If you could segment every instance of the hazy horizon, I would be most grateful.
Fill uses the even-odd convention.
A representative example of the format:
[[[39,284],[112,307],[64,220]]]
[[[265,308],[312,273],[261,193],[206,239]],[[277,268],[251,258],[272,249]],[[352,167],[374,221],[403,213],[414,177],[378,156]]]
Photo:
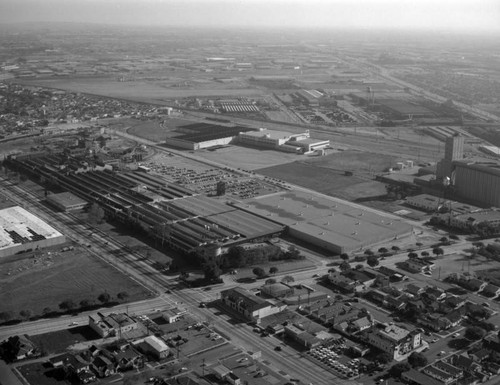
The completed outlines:
[[[500,34],[500,1],[496,0],[300,0],[102,0],[3,0],[0,6],[0,19],[1,23],[60,22],[165,27],[230,27],[253,28],[265,27],[272,28],[328,29],[347,29],[429,31],[435,31],[466,34]]]

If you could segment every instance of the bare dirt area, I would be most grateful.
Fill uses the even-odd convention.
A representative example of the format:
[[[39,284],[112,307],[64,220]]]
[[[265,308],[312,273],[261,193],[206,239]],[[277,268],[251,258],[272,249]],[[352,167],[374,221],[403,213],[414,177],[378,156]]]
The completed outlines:
[[[248,147],[236,146],[228,146],[212,151],[205,150],[197,152],[198,157],[236,168],[241,168],[245,170],[253,170],[276,165],[293,162],[300,158],[302,156],[296,154],[280,152],[273,150],[260,149]]]
[[[133,81],[121,81],[117,78],[113,77],[102,77],[98,78],[94,77],[85,78],[46,79],[25,80],[18,82],[27,85],[35,85],[43,87],[59,89],[74,92],[78,92],[141,102],[147,102],[158,103],[170,98],[199,97],[219,96],[224,97],[235,96],[257,96],[262,95],[262,91],[256,88],[244,87],[238,84],[225,84],[213,82],[200,82],[192,83],[181,80],[171,83],[135,80]]]
[[[17,314],[22,310],[30,310],[33,315],[42,313],[43,308],[48,307],[55,311],[59,310],[58,305],[63,301],[70,299],[76,304],[85,299],[97,302],[97,297],[105,291],[115,298],[118,293],[125,291],[129,294],[128,301],[136,301],[148,297],[149,293],[145,288],[102,261],[91,256],[85,249],[78,247],[71,251],[62,252],[60,247],[46,250],[32,254],[20,255],[4,258],[0,262],[0,300],[2,311],[11,311]]]
[[[284,164],[258,170],[259,173],[272,177],[279,178],[288,182],[312,189],[319,192],[349,200],[353,200],[371,197],[377,197],[386,194],[385,185],[372,179],[374,173],[380,172],[396,162],[398,158],[387,155],[353,151],[343,151],[320,157],[311,157],[288,164]],[[346,176],[345,171],[353,172],[353,176]]]

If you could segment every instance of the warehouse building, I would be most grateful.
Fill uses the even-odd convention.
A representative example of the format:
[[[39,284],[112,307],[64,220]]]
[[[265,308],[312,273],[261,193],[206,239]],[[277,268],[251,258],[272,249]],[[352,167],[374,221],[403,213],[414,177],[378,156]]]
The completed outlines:
[[[68,211],[74,211],[83,209],[88,203],[87,201],[69,192],[62,192],[64,193],[52,194],[47,196],[46,201],[53,206],[60,210],[65,212]]]
[[[18,253],[36,249],[61,244],[66,241],[65,236],[34,215],[19,206],[16,206],[0,210],[0,257],[10,256]]]
[[[167,137],[165,143],[170,146],[191,150],[196,150],[221,145],[226,145],[234,141],[240,133],[255,130],[252,128],[241,126],[225,126],[207,123],[194,123],[179,127],[176,131],[176,135]]]
[[[454,170],[454,187],[457,195],[463,198],[471,201],[479,205],[488,206],[500,207],[500,164],[496,163],[468,163],[464,161],[453,162]]]
[[[290,235],[314,245],[338,254],[354,251],[373,244],[394,240],[412,234],[413,228],[400,219],[400,218],[317,193],[298,191],[291,191],[259,197],[241,204],[236,205],[242,209],[285,226]]]
[[[308,130],[301,133],[291,133],[286,131],[268,130],[264,128],[260,128],[259,131],[251,131],[239,133],[238,141],[240,144],[247,145],[254,147],[267,148],[274,149],[279,151],[299,153],[306,153],[329,146],[329,140],[318,140],[310,138],[310,134]]]

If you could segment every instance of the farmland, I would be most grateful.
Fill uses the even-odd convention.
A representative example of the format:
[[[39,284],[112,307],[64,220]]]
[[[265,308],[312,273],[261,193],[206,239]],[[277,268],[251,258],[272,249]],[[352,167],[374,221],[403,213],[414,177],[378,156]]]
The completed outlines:
[[[62,252],[52,250],[32,257],[22,258],[18,256],[10,257],[0,262],[0,302],[2,306],[2,311],[17,313],[22,310],[29,310],[33,315],[42,313],[43,309],[47,307],[57,311],[60,303],[68,298],[77,304],[83,300],[97,301],[97,297],[106,290],[114,299],[118,292],[127,291],[129,301],[137,301],[148,296],[148,291],[137,283],[103,262],[90,256],[87,251],[81,248],[76,248],[72,251]]]

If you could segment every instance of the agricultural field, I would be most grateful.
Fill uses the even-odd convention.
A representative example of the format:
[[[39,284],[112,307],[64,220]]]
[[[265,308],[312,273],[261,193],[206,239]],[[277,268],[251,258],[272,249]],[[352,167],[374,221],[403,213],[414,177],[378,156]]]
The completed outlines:
[[[135,301],[146,298],[150,295],[149,291],[117,270],[102,261],[91,256],[85,249],[78,247],[71,251],[62,252],[61,247],[43,250],[34,254],[19,255],[3,258],[0,262],[0,301],[3,312],[12,312],[17,315],[21,310],[29,310],[32,315],[42,314],[43,309],[47,307],[55,311],[59,310],[58,305],[69,298],[76,304],[85,299],[97,302],[97,297],[105,291],[111,295],[114,301],[119,292],[125,291],[129,294],[128,301]]]

